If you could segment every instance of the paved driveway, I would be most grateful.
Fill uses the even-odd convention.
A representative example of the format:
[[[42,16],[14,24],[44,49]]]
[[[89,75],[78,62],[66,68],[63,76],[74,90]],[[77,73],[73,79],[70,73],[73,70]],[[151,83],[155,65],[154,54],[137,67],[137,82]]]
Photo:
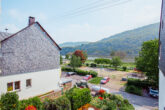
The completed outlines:
[[[102,85],[105,87],[109,89],[110,91],[110,93],[115,94],[121,94],[124,98],[128,99],[131,104],[133,104],[136,110],[156,110],[154,109],[158,108],[158,99],[153,98],[149,97],[146,97],[134,95],[126,92],[120,91],[116,89],[112,89],[112,88],[105,85]],[[69,77],[65,77],[65,72],[63,72],[62,75],[62,77],[64,77],[68,79],[72,79],[73,86],[77,81],[84,79],[83,78],[83,77],[78,75],[74,75]],[[93,86],[93,84],[89,84],[88,82],[89,86],[89,87]]]

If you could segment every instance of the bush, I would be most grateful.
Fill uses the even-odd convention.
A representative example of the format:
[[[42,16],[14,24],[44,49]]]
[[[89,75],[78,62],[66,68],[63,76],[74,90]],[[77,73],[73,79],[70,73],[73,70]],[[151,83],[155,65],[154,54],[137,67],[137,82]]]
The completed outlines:
[[[110,59],[98,58],[99,59],[95,59],[94,62],[98,64],[110,64],[111,62],[111,60]]]
[[[73,69],[68,67],[62,67],[62,71],[71,72],[73,72]]]
[[[125,66],[122,67],[124,72],[125,71],[127,70],[127,67]]]
[[[32,105],[36,108],[38,109],[36,110],[42,110],[43,105],[39,98],[37,97],[33,97],[35,98],[30,98],[26,100],[21,100],[19,103],[19,110],[25,110],[25,109],[27,106]]]
[[[140,95],[141,97],[142,93],[142,88],[133,86],[133,85],[128,86],[128,84],[125,89],[126,92],[132,93],[138,95]]]
[[[60,97],[57,99],[55,101],[56,110],[71,110],[71,104],[69,100],[66,96],[61,96],[63,97]]]
[[[43,109],[46,110],[56,110],[55,100],[54,102],[54,100],[46,99],[45,99],[43,103]]]
[[[94,71],[90,70],[92,71],[86,71],[78,69],[75,69],[75,70],[71,68],[67,67],[62,67],[62,71],[71,72],[75,72],[79,75],[85,76],[86,75],[92,75],[92,77],[97,77],[98,73]]]
[[[140,87],[144,88],[148,88],[149,86],[153,86],[152,83],[148,82],[150,81],[145,80],[141,81],[143,80],[137,79],[129,78],[127,84],[128,85],[133,85],[137,87],[138,87],[142,88]]]
[[[87,64],[86,62],[86,66],[89,66],[88,62]]]
[[[95,63],[91,63],[91,67],[96,67],[97,65]]]
[[[8,93],[1,95],[1,101],[0,99],[1,103],[1,110],[18,110],[19,99],[18,101],[19,97],[18,96],[15,92],[10,92],[12,93]]]
[[[66,93],[67,98],[70,100],[71,104],[71,106],[72,110],[76,110],[82,106],[90,102],[91,101],[91,97],[90,90],[86,88],[84,89],[77,88],[73,88],[68,91]]]
[[[98,73],[95,71],[90,70],[89,73],[91,75],[93,76],[91,77],[97,77]]]

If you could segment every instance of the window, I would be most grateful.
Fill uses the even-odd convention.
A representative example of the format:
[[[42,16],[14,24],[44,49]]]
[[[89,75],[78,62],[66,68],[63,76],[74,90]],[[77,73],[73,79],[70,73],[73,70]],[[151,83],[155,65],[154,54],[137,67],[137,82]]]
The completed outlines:
[[[20,81],[16,81],[15,84],[15,90],[21,89],[20,88]]]
[[[15,81],[17,82],[13,82],[7,83],[7,91],[11,91],[20,90],[20,81]]]
[[[13,91],[13,82],[9,83],[7,83],[7,91]]]
[[[27,79],[26,82],[26,87],[31,87],[31,79]]]

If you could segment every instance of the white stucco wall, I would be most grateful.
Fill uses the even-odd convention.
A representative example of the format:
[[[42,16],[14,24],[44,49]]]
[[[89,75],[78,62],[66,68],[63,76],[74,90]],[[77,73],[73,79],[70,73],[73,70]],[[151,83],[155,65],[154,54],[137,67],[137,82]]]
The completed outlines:
[[[57,89],[59,89],[58,83],[60,79],[60,75],[61,69],[52,69],[54,70],[50,70],[44,71],[36,72],[21,74],[6,76],[1,76],[0,79],[0,95],[7,92],[7,83],[11,82],[20,81],[21,81],[20,83],[21,89],[18,93],[20,99],[24,99],[35,96],[43,94],[51,91]],[[26,86],[26,81],[27,79],[31,79],[32,81],[32,87],[28,88]]]
[[[165,77],[161,71],[160,69],[159,76],[159,110],[164,110],[165,108]]]

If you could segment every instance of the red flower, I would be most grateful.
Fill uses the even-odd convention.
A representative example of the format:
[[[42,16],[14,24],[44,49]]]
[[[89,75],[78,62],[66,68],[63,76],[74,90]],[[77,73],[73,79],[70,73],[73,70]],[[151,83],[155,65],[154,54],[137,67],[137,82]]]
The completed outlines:
[[[101,89],[100,91],[99,89],[99,94],[104,94],[105,92],[105,91]]]
[[[38,110],[32,105],[30,105],[26,107],[25,110]]]
[[[100,100],[103,100],[103,97],[99,97]]]

